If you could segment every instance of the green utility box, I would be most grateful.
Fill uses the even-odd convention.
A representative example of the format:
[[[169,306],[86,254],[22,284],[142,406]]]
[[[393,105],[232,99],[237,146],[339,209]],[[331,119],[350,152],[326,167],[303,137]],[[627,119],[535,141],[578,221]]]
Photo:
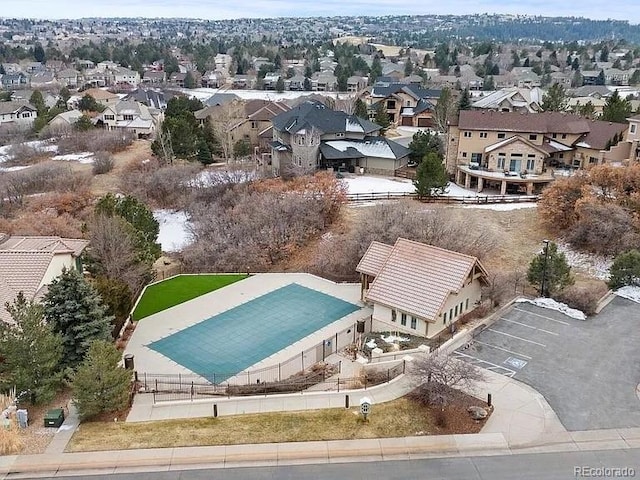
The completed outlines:
[[[62,408],[54,409],[48,411],[44,417],[44,427],[60,427],[64,421],[64,412]]]

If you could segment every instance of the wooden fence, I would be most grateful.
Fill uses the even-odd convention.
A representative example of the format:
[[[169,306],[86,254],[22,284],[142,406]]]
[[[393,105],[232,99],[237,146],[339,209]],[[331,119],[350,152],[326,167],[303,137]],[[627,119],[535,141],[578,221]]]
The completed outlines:
[[[416,193],[402,192],[371,192],[367,193],[351,193],[346,195],[349,202],[363,202],[368,201],[391,200],[406,198],[415,199],[425,203],[465,204],[487,204],[537,202],[540,196],[536,195],[495,195],[473,196],[447,196],[443,195],[419,198]]]

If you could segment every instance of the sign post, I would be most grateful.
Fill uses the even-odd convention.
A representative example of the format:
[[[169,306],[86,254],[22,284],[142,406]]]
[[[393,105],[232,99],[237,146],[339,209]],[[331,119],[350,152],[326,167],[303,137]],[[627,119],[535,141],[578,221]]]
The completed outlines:
[[[360,399],[360,411],[363,416],[364,420],[367,421],[367,418],[371,410],[371,406],[372,402],[370,398],[366,397],[364,397]]]

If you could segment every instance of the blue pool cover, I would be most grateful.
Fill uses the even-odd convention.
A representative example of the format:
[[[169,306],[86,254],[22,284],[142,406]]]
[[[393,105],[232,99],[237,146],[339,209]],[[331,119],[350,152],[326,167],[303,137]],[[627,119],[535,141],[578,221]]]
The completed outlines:
[[[361,307],[330,295],[296,284],[292,283],[212,317],[148,345],[152,349],[201,376],[210,377],[215,373],[216,384],[221,382],[329,324],[360,309]]]

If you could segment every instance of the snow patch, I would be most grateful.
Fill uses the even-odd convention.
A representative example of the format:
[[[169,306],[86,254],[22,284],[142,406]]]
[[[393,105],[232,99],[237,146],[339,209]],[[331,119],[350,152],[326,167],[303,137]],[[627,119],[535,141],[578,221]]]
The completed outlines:
[[[400,343],[404,342],[408,342],[411,340],[407,337],[405,337],[390,335],[386,337],[383,335],[381,335],[381,339],[385,342],[389,344]]]
[[[410,179],[367,176],[355,176],[353,177],[347,177],[343,179],[347,186],[347,192],[350,194],[392,193],[415,193],[415,187]],[[446,192],[442,195],[449,196],[485,197],[488,195],[480,195],[474,191],[465,189],[453,183],[449,183],[447,187]]]
[[[22,170],[29,168],[31,167],[27,165],[28,166],[23,166],[5,167],[7,168],[0,167],[0,172],[10,172]]]
[[[193,239],[189,228],[191,224],[185,211],[178,211],[162,209],[153,211],[153,216],[159,224],[159,230],[158,241],[161,246],[163,252],[175,252],[180,251],[191,243]]]
[[[533,208],[538,207],[536,203],[523,202],[521,203],[503,203],[480,205],[466,205],[462,208],[484,209],[486,210],[503,211],[509,211],[522,209],[529,208]]]
[[[221,170],[217,171],[208,170],[201,172],[190,182],[190,186],[197,187],[210,187],[218,185],[244,183],[257,179],[259,177],[256,171],[250,170]]]
[[[640,287],[636,286],[624,286],[617,290],[615,294],[621,297],[635,302],[640,304]]]
[[[94,162],[94,152],[80,152],[82,153],[73,154],[57,155],[51,158],[52,160],[63,161],[76,161],[82,164],[89,164]]]
[[[30,141],[19,144],[15,144],[15,146],[23,145],[32,148],[40,153],[44,153],[49,152],[53,153],[57,152],[58,146],[51,144],[51,140],[36,140],[34,141]],[[0,146],[0,163],[10,160],[13,158],[9,151],[14,147],[13,143],[8,145]]]
[[[375,340],[376,339],[371,339],[364,345],[371,349],[373,349],[377,348],[377,344]]]
[[[564,253],[568,264],[572,267],[577,269],[595,278],[607,281],[610,277],[609,271],[614,258],[595,254],[582,252],[572,249],[570,245],[565,243],[557,243],[558,251]]]
[[[540,298],[530,299],[520,298],[515,301],[518,303],[529,303],[539,307],[545,308],[557,311],[577,320],[586,320],[586,315],[582,311],[571,308],[567,305],[556,301],[550,298],[546,298],[538,297]]]

